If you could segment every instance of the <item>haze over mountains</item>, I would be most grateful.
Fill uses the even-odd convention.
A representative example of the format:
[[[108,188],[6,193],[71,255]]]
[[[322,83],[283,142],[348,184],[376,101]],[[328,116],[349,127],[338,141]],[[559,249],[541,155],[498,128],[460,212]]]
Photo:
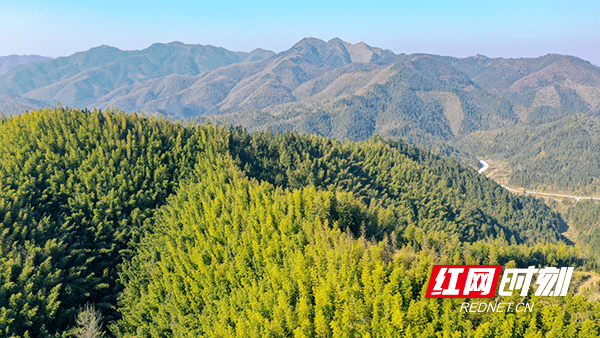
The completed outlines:
[[[97,106],[96,101],[117,88],[132,85],[138,82],[175,74],[192,76],[234,63],[254,61],[269,57],[274,53],[258,49],[249,53],[231,52],[224,49],[210,46],[187,45],[177,42],[166,44],[155,44],[141,51],[122,51],[116,48],[105,46],[96,47],[84,52],[46,62],[30,64],[15,68],[3,76],[0,86],[0,91],[42,101],[47,104],[59,102],[68,105],[78,105],[84,107]]]
[[[0,57],[0,75],[3,75],[11,69],[17,66],[27,64],[33,62],[44,61],[51,60],[51,58],[37,55],[12,55]]]
[[[413,114],[445,116],[447,121],[438,133],[459,134],[473,129],[492,128],[551,114],[556,115],[565,110],[590,111],[600,106],[600,69],[586,61],[571,56],[551,55],[533,59],[491,59],[481,56],[463,59],[424,54],[400,55],[361,43],[351,44],[336,38],[327,42],[312,37],[299,42],[290,49],[277,54],[259,49],[249,53],[233,52],[213,46],[187,45],[177,42],[153,45],[141,51],[123,51],[113,47],[101,46],[66,57],[18,66],[0,77],[0,92],[17,96],[3,96],[0,109],[9,114],[20,113],[24,107],[34,108],[59,102],[63,105],[104,108],[109,105],[128,111],[156,112],[176,118],[270,108],[284,104],[296,109],[367,95],[403,97],[402,101],[413,100],[418,107],[413,108]]]

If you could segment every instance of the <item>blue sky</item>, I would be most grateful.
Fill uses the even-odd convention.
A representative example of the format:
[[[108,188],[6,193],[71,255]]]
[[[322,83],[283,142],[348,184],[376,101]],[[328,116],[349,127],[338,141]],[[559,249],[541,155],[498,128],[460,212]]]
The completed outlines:
[[[2,0],[0,4],[0,55],[19,54],[36,54],[55,57],[68,55],[104,44],[128,50],[145,48],[155,42],[181,41],[192,44],[209,44],[237,51],[249,51],[258,47],[278,52],[287,49],[304,37],[311,36],[326,40],[336,37],[352,43],[360,42],[402,53],[422,52],[463,57],[480,54],[492,57],[534,57],[551,53],[575,55],[600,66],[600,1],[526,1],[446,1],[420,0],[371,3],[367,1],[333,1],[257,2],[213,1],[209,3],[170,0],[172,1],[90,1]]]

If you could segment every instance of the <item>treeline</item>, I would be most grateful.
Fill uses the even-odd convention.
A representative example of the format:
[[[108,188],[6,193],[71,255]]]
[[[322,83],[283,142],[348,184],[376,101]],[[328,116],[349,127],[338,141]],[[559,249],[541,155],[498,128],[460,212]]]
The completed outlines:
[[[204,332],[208,335],[266,335],[300,335],[374,334],[380,326],[393,331],[399,326],[423,330],[415,324],[402,324],[411,307],[437,302],[422,299],[421,291],[433,262],[515,262],[520,265],[587,265],[592,264],[572,248],[559,241],[560,218],[536,199],[511,195],[497,185],[452,160],[438,157],[402,142],[373,138],[365,142],[344,144],[320,137],[295,134],[248,133],[242,129],[179,124],[117,111],[89,111],[58,107],[0,119],[0,337],[53,337],[74,335],[77,315],[86,304],[92,304],[104,317],[104,329],[116,335],[163,336]],[[432,330],[438,330],[444,322],[412,312]],[[398,316],[393,318],[385,311],[394,297],[398,303]],[[597,318],[589,303],[584,303],[586,316]],[[398,289],[395,275],[403,280],[405,291]],[[473,322],[471,327],[474,333],[483,323]],[[356,328],[334,327],[356,322]],[[577,330],[582,330],[583,321],[573,324]],[[383,286],[390,289],[377,298]],[[539,331],[550,330],[540,322]],[[367,281],[377,272],[378,280]],[[275,303],[279,308],[275,324]]]

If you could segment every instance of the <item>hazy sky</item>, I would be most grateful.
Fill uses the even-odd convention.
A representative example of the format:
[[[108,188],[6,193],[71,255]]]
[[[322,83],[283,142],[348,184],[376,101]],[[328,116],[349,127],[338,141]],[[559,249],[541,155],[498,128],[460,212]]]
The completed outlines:
[[[369,1],[352,2],[300,1],[256,2],[213,1],[209,4],[193,1],[135,1],[119,0],[89,1],[1,0],[0,5],[0,55],[19,54],[36,54],[55,57],[68,55],[104,44],[128,50],[145,48],[155,42],[180,41],[191,44],[209,44],[237,51],[249,51],[258,47],[279,52],[287,49],[304,37],[310,36],[326,40],[336,37],[352,43],[360,42],[402,53],[422,52],[462,57],[481,54],[491,57],[534,57],[551,53],[575,55],[600,66],[600,1],[560,0],[444,1],[420,0],[373,3]]]

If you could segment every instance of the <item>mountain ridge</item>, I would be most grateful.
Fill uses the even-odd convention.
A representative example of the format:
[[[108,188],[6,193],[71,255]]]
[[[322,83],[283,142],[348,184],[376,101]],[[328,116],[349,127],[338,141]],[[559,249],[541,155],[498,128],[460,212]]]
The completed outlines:
[[[593,112],[600,109],[600,68],[576,57],[552,54],[537,58],[506,59],[477,56],[462,58],[425,54],[399,54],[360,42],[353,45],[338,38],[327,41],[316,38],[304,38],[285,51],[278,53],[257,49],[249,53],[229,51],[220,47],[184,44],[180,42],[156,43],[143,50],[127,51],[104,45],[63,58],[16,67],[0,78],[0,90],[21,97],[27,105],[0,103],[0,109],[10,114],[29,106],[58,104],[93,108],[118,107],[126,111],[143,111],[150,114],[158,113],[174,119],[188,119],[203,116],[218,122],[235,124],[256,119],[252,115],[267,117],[273,123],[261,124],[259,128],[294,129],[342,138],[355,134],[349,139],[357,140],[370,137],[374,133],[416,140],[413,129],[423,123],[439,126],[420,130],[428,136],[447,141],[474,131],[501,128],[520,122],[533,123],[555,120],[574,111]],[[342,128],[368,128],[359,132],[323,132],[344,121],[332,117],[339,114],[361,118],[363,126],[351,123]],[[378,113],[369,117],[368,111],[378,105],[389,110],[386,118],[377,120]],[[359,108],[347,105],[358,100],[368,105]],[[253,131],[256,125],[244,125]]]
[[[18,66],[34,62],[45,61],[50,60],[53,58],[37,55],[20,55],[13,54],[6,56],[0,56],[0,76],[4,74],[13,68]]]
[[[166,44],[156,43],[143,50],[135,51],[123,51],[117,48],[104,45],[83,52],[79,52],[67,57],[63,57],[41,63],[36,63],[14,68],[0,78],[0,91],[55,103],[59,101],[69,104],[88,106],[98,94],[105,94],[121,86],[178,73],[195,75],[233,63],[260,59],[271,56],[272,52],[257,49],[249,53],[239,52],[232,52],[220,47],[197,45],[187,45],[175,42]],[[92,82],[98,84],[102,90],[92,95],[88,87]]]

